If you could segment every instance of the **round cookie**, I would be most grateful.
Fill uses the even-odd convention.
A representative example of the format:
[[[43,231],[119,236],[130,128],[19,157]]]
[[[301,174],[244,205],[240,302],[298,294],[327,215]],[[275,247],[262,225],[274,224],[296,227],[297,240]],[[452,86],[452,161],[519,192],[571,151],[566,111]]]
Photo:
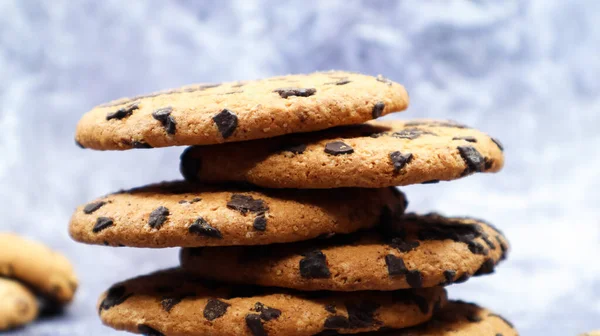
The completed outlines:
[[[409,214],[395,224],[396,228],[380,232],[372,230],[330,238],[296,243],[249,247],[219,247],[183,249],[181,253],[181,265],[188,271],[203,277],[230,282],[284,287],[310,291],[319,290],[346,291],[375,290],[391,290],[449,285],[455,282],[463,282],[472,276],[492,273],[496,264],[505,257],[509,245],[502,233],[483,221],[465,218],[447,218],[433,214],[421,216]]]
[[[351,294],[324,292],[305,293],[272,288],[245,286],[227,286],[187,275],[179,269],[172,269],[140,277],[115,285],[100,297],[98,309],[103,323],[120,330],[152,335],[196,335],[307,336],[316,334],[324,330],[336,330],[342,333],[354,333],[388,328],[404,328],[425,322],[446,303],[446,293],[442,287],[391,292],[360,292]]]
[[[0,331],[16,328],[24,325],[34,320],[38,314],[38,306],[36,297],[26,287],[15,281],[3,278],[0,278]]]
[[[37,242],[22,238],[14,234],[0,233],[0,276],[8,277],[20,280],[42,295],[59,305],[66,304],[72,301],[78,285],[78,281],[71,264],[64,256],[56,252]]]
[[[431,120],[372,122],[366,124],[343,127],[307,134],[296,134],[265,140],[259,140],[235,144],[191,147],[182,154],[181,171],[186,180],[217,181],[246,181],[260,186],[272,188],[301,188],[374,187],[397,186],[457,179],[476,172],[497,172],[502,168],[504,161],[501,144],[480,131],[452,122]]]
[[[271,190],[238,186],[208,186],[179,181],[152,185],[106,196],[78,208],[72,217],[70,225],[70,234],[77,241],[94,244],[119,245],[138,247],[186,247],[242,245],[260,245],[281,242],[299,241],[339,233],[348,233],[373,226],[380,221],[381,216],[398,216],[403,214],[406,204],[405,196],[394,188],[365,189],[355,188],[328,190]]]
[[[477,305],[460,301],[449,301],[444,309],[439,312],[428,322],[419,326],[398,330],[363,333],[359,334],[365,336],[518,336],[518,332],[514,328],[512,324],[501,316]],[[319,336],[336,335],[336,333],[327,332],[319,334]]]
[[[409,99],[404,87],[381,76],[375,77],[350,72],[332,71],[301,75],[289,75],[254,81],[191,85],[177,89],[117,100],[96,107],[82,117],[77,126],[76,141],[81,147],[103,150],[117,150],[185,145],[205,145],[271,137],[291,133],[315,131],[341,125],[358,124],[389,113],[406,109]]]

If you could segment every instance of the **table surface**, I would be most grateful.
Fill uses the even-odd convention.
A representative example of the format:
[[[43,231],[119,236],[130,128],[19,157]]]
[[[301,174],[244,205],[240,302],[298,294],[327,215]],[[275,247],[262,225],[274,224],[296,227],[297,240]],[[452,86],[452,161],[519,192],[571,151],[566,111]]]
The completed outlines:
[[[6,335],[120,335],[100,324],[95,307],[97,296],[115,281],[177,264],[177,251],[96,247],[76,244],[69,239],[66,225],[75,206],[110,192],[162,180],[178,179],[179,148],[117,152],[80,151],[73,143],[73,131],[80,115],[96,104],[123,96],[129,96],[196,82],[224,81],[336,68],[383,75],[406,85],[411,95],[410,109],[394,118],[449,118],[480,128],[505,142],[507,162],[502,174],[480,175],[454,182],[401,188],[407,193],[412,211],[436,210],[449,215],[469,215],[487,219],[502,229],[513,244],[509,259],[492,275],[449,287],[450,296],[480,303],[511,319],[523,335],[565,336],[600,328],[600,244],[598,159],[600,111],[600,24],[600,1],[567,1],[458,2],[343,1],[309,2],[289,1],[79,1],[75,6],[69,1],[38,1],[0,0],[0,198],[1,230],[14,231],[44,242],[70,256],[82,281],[76,300],[64,316],[44,320]]]

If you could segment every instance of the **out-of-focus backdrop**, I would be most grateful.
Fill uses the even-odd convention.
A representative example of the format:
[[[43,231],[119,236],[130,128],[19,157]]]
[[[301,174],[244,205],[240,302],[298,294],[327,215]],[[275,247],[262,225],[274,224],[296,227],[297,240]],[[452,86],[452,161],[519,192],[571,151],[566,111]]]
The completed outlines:
[[[177,263],[177,251],[95,247],[76,244],[68,238],[67,225],[74,206],[109,192],[158,181],[178,178],[178,157],[183,148],[113,152],[82,150],[74,145],[73,134],[78,118],[92,106],[118,97],[134,95],[195,82],[215,82],[320,70],[341,69],[384,75],[406,85],[411,95],[411,107],[398,118],[449,118],[480,128],[505,142],[507,161],[504,171],[496,175],[478,175],[455,182],[403,188],[411,201],[410,210],[482,217],[502,228],[513,244],[509,259],[491,276],[478,278],[449,288],[450,296],[483,304],[513,320],[523,335],[570,335],[600,327],[600,180],[597,173],[600,168],[600,1],[356,1],[340,0],[318,1],[139,1],[1,0],[0,9],[0,230],[17,232],[42,241],[67,254],[75,264],[82,283],[76,301],[63,317],[42,321],[8,335],[118,335],[100,324],[95,307],[97,296],[114,282]]]

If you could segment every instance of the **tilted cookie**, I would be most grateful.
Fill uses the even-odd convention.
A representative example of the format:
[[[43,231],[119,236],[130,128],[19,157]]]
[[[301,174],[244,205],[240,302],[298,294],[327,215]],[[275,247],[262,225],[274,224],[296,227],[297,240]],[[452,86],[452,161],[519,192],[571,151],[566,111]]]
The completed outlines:
[[[409,99],[404,87],[381,76],[373,77],[349,72],[334,71],[300,75],[292,75],[269,78],[255,81],[192,85],[180,88],[136,97],[119,99],[96,107],[82,117],[77,127],[76,142],[83,147],[104,150],[117,150],[184,145],[204,145],[272,137],[284,134],[319,130],[341,125],[358,124],[389,113],[403,110],[407,107]]]
[[[65,304],[70,302],[73,298],[77,288],[78,282],[71,263],[62,255],[37,242],[25,239],[13,234],[4,233],[0,233],[0,276],[8,277],[17,279],[27,284],[44,296],[58,304]]]
[[[357,291],[362,290],[390,290],[439,286],[465,281],[472,276],[492,273],[497,263],[505,257],[508,249],[508,243],[503,235],[490,225],[480,220],[464,218],[447,218],[432,214],[421,216],[408,214],[396,224],[397,229],[380,232],[374,230],[339,236],[328,239],[315,240],[291,244],[279,244],[250,247],[219,247],[183,249],[181,255],[182,267],[190,272],[204,277],[231,282],[275,286],[305,290]]]
[[[446,293],[442,287],[390,292],[359,292],[350,294],[342,293],[320,292],[305,293],[272,288],[245,286],[225,286],[218,283],[189,276],[179,269],[172,269],[129,280],[115,285],[100,297],[99,304],[99,314],[104,324],[120,330],[152,335],[196,335],[307,336],[316,334],[324,330],[336,330],[342,333],[354,333],[389,328],[404,328],[425,322],[446,303]]]
[[[16,328],[24,325],[34,320],[37,316],[39,311],[37,300],[33,293],[21,284],[16,281],[3,278],[0,277],[0,331]]]
[[[308,134],[296,134],[265,140],[259,140],[242,143],[192,147],[186,150],[182,156],[181,171],[186,179],[205,181],[247,181],[260,186],[272,188],[324,188],[347,187],[379,187],[425,183],[456,179],[478,172],[497,172],[502,168],[504,161],[501,143],[479,131],[453,122],[430,120],[371,122],[366,124],[342,127]]]
[[[367,336],[518,336],[518,333],[512,324],[503,317],[477,305],[460,301],[449,301],[444,309],[438,313],[428,322],[422,325],[405,329],[375,332],[363,333],[356,335]],[[337,333],[325,332],[315,336],[332,336]]]
[[[382,215],[397,216],[403,214],[406,204],[405,196],[394,188],[366,189],[354,188],[330,190],[272,190],[237,186],[205,186],[182,182],[172,182],[147,186],[106,196],[78,208],[71,219],[70,232],[74,239],[85,243],[145,247],[256,245],[304,240],[335,233],[348,233],[373,226],[379,222]]]

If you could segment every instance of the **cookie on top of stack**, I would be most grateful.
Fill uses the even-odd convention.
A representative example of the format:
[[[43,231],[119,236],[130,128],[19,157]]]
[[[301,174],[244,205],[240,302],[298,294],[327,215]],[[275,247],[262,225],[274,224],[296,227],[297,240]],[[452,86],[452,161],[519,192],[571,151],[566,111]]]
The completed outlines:
[[[84,115],[77,128],[76,141],[82,147],[104,150],[190,145],[180,159],[184,181],[164,182],[104,196],[77,208],[70,222],[70,234],[76,241],[92,244],[157,248],[182,246],[180,266],[114,284],[99,298],[98,311],[103,323],[116,329],[150,335],[204,335],[299,336],[368,333],[374,335],[517,335],[511,325],[499,316],[474,305],[447,299],[445,286],[494,271],[495,265],[506,257],[509,243],[499,230],[482,220],[405,212],[409,201],[395,186],[452,180],[478,172],[496,172],[504,166],[501,143],[481,132],[455,122],[431,120],[368,122],[385,114],[405,110],[409,102],[405,88],[381,76],[374,77],[348,72],[333,71],[302,75],[293,75],[246,82],[195,85],[132,98],[125,98],[101,105]]]

